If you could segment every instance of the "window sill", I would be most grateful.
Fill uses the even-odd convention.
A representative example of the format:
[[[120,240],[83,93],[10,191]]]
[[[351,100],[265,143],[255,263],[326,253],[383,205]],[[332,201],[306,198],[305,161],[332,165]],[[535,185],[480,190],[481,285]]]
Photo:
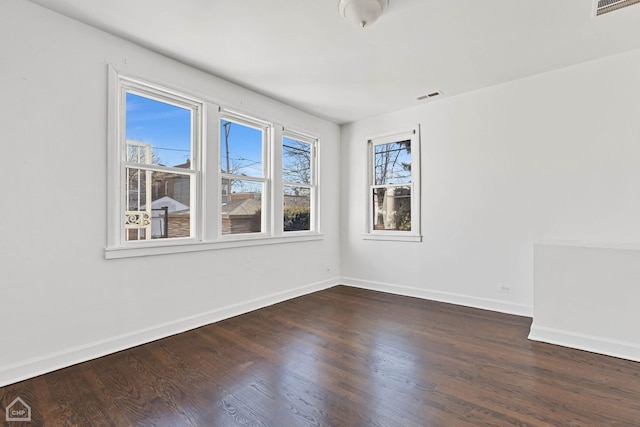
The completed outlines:
[[[216,241],[218,242],[177,243],[166,245],[120,247],[114,248],[105,248],[105,259],[116,259],[147,256],[204,251],[244,247],[268,245],[299,242],[310,241],[317,241],[323,239],[323,234],[301,234],[289,236],[249,238],[234,240]]]
[[[422,235],[393,234],[371,233],[366,233],[362,236],[364,240],[370,240],[393,241],[416,242],[422,242]]]

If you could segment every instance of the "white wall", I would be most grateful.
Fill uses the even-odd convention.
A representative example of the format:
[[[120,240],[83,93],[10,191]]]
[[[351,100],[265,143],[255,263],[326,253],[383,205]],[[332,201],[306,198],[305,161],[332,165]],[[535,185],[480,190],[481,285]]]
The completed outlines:
[[[591,242],[542,241],[535,244],[534,251],[534,318],[529,339],[559,344],[628,359],[640,362],[640,311],[637,306],[640,298],[640,245],[609,245]]]
[[[640,169],[637,160],[640,156],[640,50],[447,99],[434,100],[415,108],[360,121],[338,131],[339,127],[21,0],[0,1],[0,122],[3,169],[3,200],[0,210],[0,283],[3,338],[0,354],[0,385],[334,284],[341,275],[343,283],[528,315],[533,313],[533,244],[538,238],[633,243],[640,239]],[[223,104],[317,133],[321,138],[322,222],[325,239],[320,241],[106,261],[103,254],[106,238],[107,64],[200,92]],[[366,206],[366,136],[422,125],[422,222],[424,242],[414,243],[363,240]],[[511,295],[497,292],[501,284],[513,287]],[[342,178],[335,172],[340,162]]]
[[[0,354],[0,385],[255,308],[335,284],[339,275],[338,204],[337,194],[339,179],[334,167],[339,158],[339,127],[59,15],[22,0],[0,1],[0,119],[3,187],[0,211],[0,275],[2,342]],[[108,62],[119,69],[197,91],[222,103],[318,135],[321,139],[321,187],[323,240],[266,246],[116,260],[104,260],[106,239],[107,72]]]
[[[343,179],[346,189],[343,193],[342,275],[344,282],[372,288],[526,315],[532,315],[533,293],[533,245],[536,240],[545,239],[630,243],[640,241],[640,79],[640,50],[622,54],[450,98],[434,99],[414,108],[356,122],[342,128]],[[381,242],[362,239],[366,214],[366,139],[369,135],[410,127],[417,123],[422,126],[422,243]],[[513,293],[498,292],[501,285],[512,286]]]

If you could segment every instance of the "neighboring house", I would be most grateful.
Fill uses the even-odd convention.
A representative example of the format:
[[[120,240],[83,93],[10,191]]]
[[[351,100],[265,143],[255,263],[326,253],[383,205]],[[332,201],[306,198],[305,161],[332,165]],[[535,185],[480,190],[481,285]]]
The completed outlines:
[[[181,203],[168,196],[165,196],[157,200],[154,200],[151,205],[152,217],[151,230],[152,238],[183,237],[188,237],[190,234],[190,211],[188,206]]]
[[[261,194],[252,192],[230,193],[228,202],[223,203],[222,220],[222,234],[252,233],[261,231]],[[296,207],[309,209],[310,203],[310,196],[306,194],[293,194],[284,196],[284,208],[292,208]]]
[[[294,206],[299,207],[309,207],[310,203],[310,195],[295,195],[284,195],[284,206],[285,208]]]
[[[153,171],[142,166],[140,169],[130,169],[129,178],[127,185],[127,197],[128,203],[126,217],[127,229],[127,239],[131,240],[186,237],[191,236],[190,210],[189,212],[191,185],[189,176],[177,173]],[[127,140],[127,156],[141,165],[145,165],[155,163],[151,144],[138,141]],[[174,168],[190,169],[190,159]]]
[[[223,204],[222,217],[222,234],[231,234],[257,232],[261,232],[261,199],[253,197],[248,193],[235,193],[231,195],[232,200],[227,203]],[[240,195],[247,195],[247,197],[243,197]]]
[[[181,175],[158,173],[156,173],[152,185],[152,195],[154,200],[167,196],[185,205],[189,206],[190,202],[189,198],[190,194],[190,182],[188,177]],[[190,168],[190,160],[187,160],[186,163],[174,166],[174,167],[188,169]]]

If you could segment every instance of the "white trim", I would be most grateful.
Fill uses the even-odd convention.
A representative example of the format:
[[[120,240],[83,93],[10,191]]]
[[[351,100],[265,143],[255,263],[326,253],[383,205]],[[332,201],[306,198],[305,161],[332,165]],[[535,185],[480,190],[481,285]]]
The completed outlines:
[[[160,242],[156,245],[152,245],[156,242],[142,243],[136,247],[129,246],[127,247],[105,248],[105,259],[117,259],[124,258],[182,253],[256,246],[323,240],[324,236],[319,233],[304,232],[305,234],[288,234],[281,236],[267,236],[261,233],[259,236],[254,236],[247,238],[248,234],[227,235],[225,239],[217,241],[197,242],[187,241],[181,242],[176,239],[172,240],[171,245],[167,245]],[[233,236],[237,236],[234,240]]]
[[[640,362],[640,345],[632,342],[619,341],[597,336],[582,334],[574,332],[541,326],[537,326],[534,319],[528,338],[530,340],[548,343],[610,356]]]
[[[229,112],[237,115],[250,117],[268,123],[270,122],[262,118],[259,113],[242,109],[236,109],[233,105],[229,106],[225,106],[226,103],[220,99],[207,94],[203,91],[194,89],[192,85],[184,84],[184,82],[178,83],[175,79],[169,80],[161,78],[157,78],[157,72],[154,77],[150,72],[139,70],[131,71],[131,64],[127,65],[126,70],[122,71],[117,67],[110,63],[106,65],[119,75],[132,82],[162,90],[164,92],[176,94],[184,98],[188,98],[198,101],[203,101],[208,104],[213,104],[216,106],[215,110],[217,113],[221,111]]]
[[[261,132],[262,137],[261,146],[261,176],[256,176],[236,174],[228,172],[218,172],[218,179],[221,185],[222,180],[235,181],[249,181],[262,184],[262,189],[260,203],[261,209],[260,222],[260,231],[251,233],[233,233],[223,234],[223,212],[221,194],[218,196],[220,201],[217,210],[218,235],[216,240],[236,239],[240,238],[249,239],[273,236],[271,211],[273,194],[272,187],[272,168],[271,163],[274,132],[272,124],[259,119],[255,119],[242,114],[221,109],[218,121],[223,121],[246,128],[250,128]],[[218,150],[221,162],[223,141],[222,126],[218,138]],[[232,192],[229,186],[227,193],[230,201]],[[216,170],[221,171],[222,164],[220,162]]]
[[[165,103],[179,107],[184,108],[184,104],[191,104],[191,107],[196,107],[205,102],[201,97],[180,89],[174,89],[175,85],[167,83],[160,83],[151,79],[144,78],[144,79],[133,76],[127,72],[122,73],[110,64],[108,66],[118,74],[118,85],[135,94],[153,99],[160,102]],[[180,98],[180,102],[176,104],[176,98]]]
[[[345,277],[341,277],[340,283],[344,285],[401,295],[471,307],[521,316],[532,317],[533,313],[533,307],[526,305],[513,303],[505,301],[439,291],[427,289],[423,289],[393,284],[358,279]]]
[[[367,142],[371,142],[373,140],[378,140],[382,143],[397,142],[398,139],[407,138],[407,137],[411,138],[410,134],[413,135],[417,132],[417,127],[413,129],[404,128],[402,129],[397,129],[385,132],[381,132],[370,135],[367,139]]]
[[[200,218],[201,222],[200,227],[204,241],[215,241],[220,232],[221,225],[218,222],[218,211],[221,204],[221,180],[219,176],[220,158],[219,139],[221,130],[220,125],[220,116],[219,112],[220,108],[218,105],[206,103],[204,108],[203,125],[203,140],[201,157],[202,161],[200,167],[202,190],[198,195],[201,207],[200,214]]]
[[[219,113],[220,119],[229,121],[259,130],[265,131],[273,126],[273,122],[267,120],[259,117],[258,115],[248,114],[235,109],[224,107],[219,107]]]
[[[335,286],[339,284],[338,278],[334,278],[285,291],[280,292],[196,315],[168,322],[117,336],[33,358],[0,367],[0,387],[100,357],[144,344],[213,323],[287,300]]]
[[[308,234],[319,233],[319,210],[320,205],[319,200],[319,157],[318,153],[319,147],[319,138],[317,137],[282,126],[280,132],[277,136],[276,145],[278,149],[273,158],[278,161],[279,173],[280,178],[277,183],[278,192],[282,197],[277,201],[279,210],[273,211],[280,216],[280,221],[276,225],[275,235],[281,235],[285,236],[304,233]],[[309,189],[310,195],[310,230],[288,231],[284,231],[284,227],[282,222],[283,212],[284,186],[295,186]],[[283,176],[282,163],[284,138],[288,138],[297,141],[309,144],[310,148],[310,184],[285,181]]]
[[[414,131],[414,135],[412,138],[412,181],[413,186],[411,211],[412,219],[412,228],[411,233],[422,238],[421,234],[422,212],[421,214],[422,198],[421,182],[422,158],[422,152],[421,148],[422,142],[421,128],[420,124],[416,124]]]
[[[547,240],[536,240],[533,245],[559,246],[576,247],[586,248],[603,249],[626,250],[640,251],[640,244],[635,243],[613,242],[582,241],[567,240],[545,239]]]
[[[364,225],[365,227],[363,240],[378,240],[422,242],[421,226],[421,128],[419,123],[412,129],[397,130],[367,138],[367,168],[366,194],[365,204],[366,208]],[[372,188],[385,188],[394,186],[399,187],[403,186],[410,187],[411,195],[411,231],[387,230],[373,230],[373,211]],[[380,185],[374,184],[375,176],[375,146],[406,140],[411,140],[411,183]]]
[[[315,191],[314,198],[311,200],[316,204],[312,208],[312,214],[315,214],[315,218],[312,218],[314,230],[318,233],[322,233],[321,209],[322,205],[321,188],[321,167],[322,146],[320,137],[317,137],[312,153],[313,157],[313,174],[315,181]]]
[[[392,232],[390,230],[389,234],[382,234],[381,232],[377,232],[365,233],[362,238],[365,240],[390,241],[418,242],[422,242],[422,235],[406,234],[391,234]]]
[[[311,144],[317,143],[318,137],[312,135],[308,133],[298,131],[294,128],[282,126],[282,135],[290,138],[291,139],[297,140]]]
[[[271,203],[270,210],[273,214],[271,226],[273,227],[271,231],[273,236],[279,237],[283,236],[283,194],[284,188],[282,176],[282,144],[284,132],[282,126],[278,124],[274,124],[272,133],[271,144],[272,161],[271,164],[271,180],[274,197],[271,198]],[[281,195],[281,197],[275,197],[275,195]]]
[[[135,77],[128,73],[122,73],[109,63],[108,68],[108,138],[107,229],[105,259],[165,254],[321,239],[319,214],[319,158],[317,154],[319,137],[309,132],[300,132],[289,126],[285,132],[274,122],[230,108],[222,107],[208,98],[191,90],[182,89],[172,83],[160,82],[153,79]],[[176,173],[190,177],[191,189],[191,232],[189,237],[138,241],[129,241],[125,238],[123,217],[127,203],[125,199],[125,172],[127,166],[153,171]],[[192,169],[188,170],[146,164],[142,166],[128,162],[123,157],[122,143],[125,139],[124,115],[126,111],[125,95],[127,91],[184,108],[189,107],[193,112],[193,140],[191,150]],[[281,197],[282,193],[281,171],[281,159],[276,158],[283,133],[312,144],[312,164],[311,207],[312,211],[311,230],[283,234]],[[224,177],[262,183],[262,226],[260,233],[244,233],[222,234],[221,180]],[[248,177],[220,172],[221,120],[227,120],[234,123],[263,131],[262,152],[263,169],[260,177]],[[247,244],[238,242],[243,239]]]
[[[206,133],[203,124],[207,106],[207,102],[201,99],[149,81],[144,81],[119,72],[114,66],[108,64],[108,145],[107,200],[108,204],[107,235],[107,248],[114,249],[137,247],[141,242],[127,240],[124,222],[125,208],[128,204],[126,186],[126,172],[128,168],[156,172],[169,173],[189,176],[190,188],[190,236],[186,238],[166,239],[164,245],[170,245],[174,241],[188,240],[194,243],[203,239],[202,226],[206,222],[202,216],[203,185],[200,181],[203,176],[200,167],[204,166],[201,156]],[[141,164],[127,160],[124,151],[127,142],[125,117],[127,112],[126,97],[127,92],[143,97],[191,111],[191,132],[190,153],[191,169],[185,169],[148,164]]]
[[[107,247],[116,247],[120,245],[120,226],[122,206],[120,194],[120,174],[120,160],[119,133],[122,127],[120,123],[120,108],[119,73],[112,65],[108,65],[108,87],[107,142],[107,243]]]

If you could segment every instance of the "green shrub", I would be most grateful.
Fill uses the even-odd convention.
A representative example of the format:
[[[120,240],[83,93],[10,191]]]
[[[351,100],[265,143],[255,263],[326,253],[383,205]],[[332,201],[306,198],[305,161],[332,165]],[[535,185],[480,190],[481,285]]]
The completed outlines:
[[[291,231],[310,230],[310,207],[290,206],[284,208],[284,231]]]

